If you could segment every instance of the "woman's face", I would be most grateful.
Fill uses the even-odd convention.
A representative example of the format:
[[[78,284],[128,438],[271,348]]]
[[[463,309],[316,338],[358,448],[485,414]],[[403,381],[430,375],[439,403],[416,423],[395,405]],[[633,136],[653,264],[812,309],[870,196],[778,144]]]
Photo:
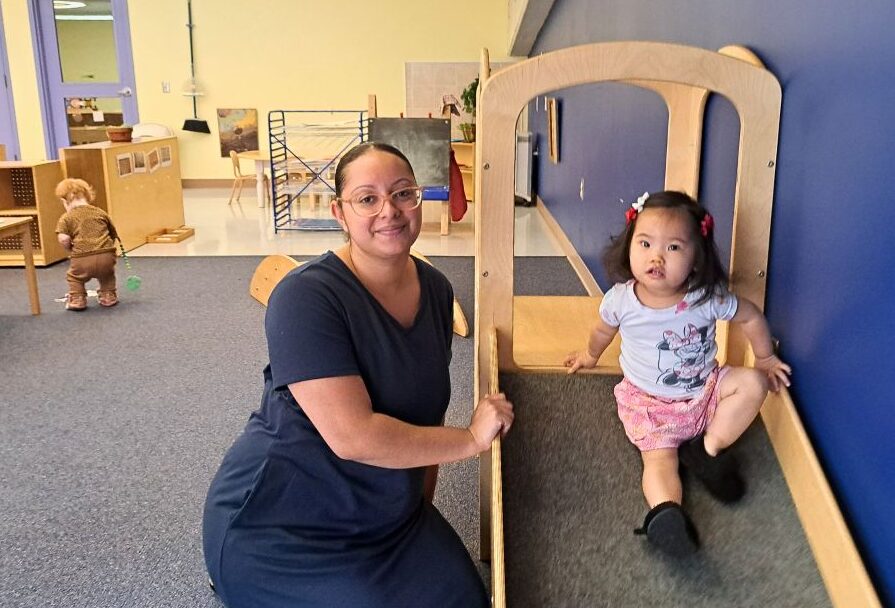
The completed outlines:
[[[390,194],[403,188],[416,186],[412,172],[404,161],[390,153],[372,150],[352,161],[345,169],[345,178],[341,194],[341,204],[335,198],[330,206],[333,215],[348,234],[353,246],[370,255],[382,256],[407,255],[420,232],[422,211],[421,206],[408,210],[395,206],[389,198]],[[385,198],[382,209],[374,216],[364,216],[356,213],[350,202],[369,196]]]

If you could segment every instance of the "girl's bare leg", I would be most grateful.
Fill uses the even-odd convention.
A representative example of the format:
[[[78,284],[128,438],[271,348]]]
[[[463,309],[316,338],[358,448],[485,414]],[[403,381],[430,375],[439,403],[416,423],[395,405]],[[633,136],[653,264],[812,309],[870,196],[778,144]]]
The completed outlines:
[[[758,413],[768,391],[768,383],[766,375],[762,372],[752,368],[734,367],[724,376],[719,387],[719,400],[715,414],[705,433],[704,442],[706,452],[713,456],[734,443],[750,425]]]
[[[642,486],[645,498],[650,508],[667,501],[671,501],[681,505],[682,499],[682,493],[681,482],[678,471],[678,459],[677,450],[672,448],[645,451],[641,452],[644,467],[642,479]]]
[[[699,545],[698,534],[695,527],[681,506],[682,496],[681,482],[678,472],[678,459],[677,450],[665,448],[641,452],[644,467],[642,483],[644,495],[650,508],[646,516],[642,527],[635,530],[635,534],[646,535],[649,542],[659,550],[674,557],[684,557],[696,551]]]

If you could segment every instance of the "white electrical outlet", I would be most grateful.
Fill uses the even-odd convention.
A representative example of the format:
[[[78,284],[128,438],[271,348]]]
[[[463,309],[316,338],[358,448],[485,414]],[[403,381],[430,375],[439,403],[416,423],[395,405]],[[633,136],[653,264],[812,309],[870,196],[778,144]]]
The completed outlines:
[[[579,193],[579,198],[582,202],[584,199],[584,189],[585,181],[583,177],[582,177],[580,182]]]
[[[162,92],[165,93],[170,93],[170,82],[168,81],[162,81]]]

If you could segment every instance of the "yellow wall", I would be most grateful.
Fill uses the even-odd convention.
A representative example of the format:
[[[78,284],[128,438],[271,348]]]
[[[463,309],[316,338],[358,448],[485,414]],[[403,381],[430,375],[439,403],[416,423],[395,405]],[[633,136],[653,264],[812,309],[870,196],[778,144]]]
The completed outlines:
[[[11,82],[21,154],[21,158],[27,160],[41,160],[46,158],[46,153],[42,123],[40,101],[36,79],[36,70],[31,38],[31,28],[26,0],[4,0],[0,5],[2,12],[9,66],[9,74]]]
[[[233,175],[228,159],[221,159],[217,130],[216,108],[257,108],[259,116],[261,145],[266,146],[266,112],[277,109],[366,109],[368,92],[377,94],[379,116],[396,116],[404,110],[404,61],[478,61],[482,46],[489,48],[493,62],[507,58],[507,0],[456,0],[452,2],[389,0],[192,0],[196,72],[207,93],[198,99],[198,115],[211,126],[211,136],[180,131],[184,119],[192,117],[192,101],[180,93],[189,74],[189,49],[186,0],[129,1],[128,5],[140,121],[169,124],[179,136],[183,177],[189,179],[226,178]],[[45,155],[27,5],[27,0],[3,0],[2,7],[23,159],[43,159]],[[162,93],[162,81],[171,83],[171,93]]]
[[[184,81],[189,77],[189,53],[184,0],[156,0],[129,4],[140,115],[142,121],[162,123],[177,127],[181,145],[183,177],[188,178],[220,178],[232,175],[228,159],[221,159],[217,131],[216,108],[257,108],[262,150],[266,145],[267,111],[278,109],[366,109],[368,92],[377,94],[380,116],[396,116],[404,110],[404,61],[477,61],[482,47],[489,47],[495,61],[505,55],[507,45],[505,0],[459,0],[452,2],[389,0],[265,0],[193,0],[194,44],[197,77],[208,93],[198,100],[198,116],[207,121],[214,133],[207,135],[178,131],[184,118],[193,116],[190,99],[179,94]],[[171,81],[172,93],[163,94],[160,82]]]

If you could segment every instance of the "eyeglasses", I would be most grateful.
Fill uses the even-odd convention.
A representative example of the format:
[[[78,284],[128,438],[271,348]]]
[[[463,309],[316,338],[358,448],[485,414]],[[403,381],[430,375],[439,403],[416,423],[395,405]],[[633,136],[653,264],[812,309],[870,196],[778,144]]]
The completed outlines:
[[[387,198],[393,206],[403,211],[408,211],[416,208],[421,204],[422,196],[422,190],[418,187],[404,187],[385,196],[371,193],[363,194],[352,199],[336,199],[342,202],[348,202],[357,215],[369,217],[374,216],[380,213],[384,207]]]

